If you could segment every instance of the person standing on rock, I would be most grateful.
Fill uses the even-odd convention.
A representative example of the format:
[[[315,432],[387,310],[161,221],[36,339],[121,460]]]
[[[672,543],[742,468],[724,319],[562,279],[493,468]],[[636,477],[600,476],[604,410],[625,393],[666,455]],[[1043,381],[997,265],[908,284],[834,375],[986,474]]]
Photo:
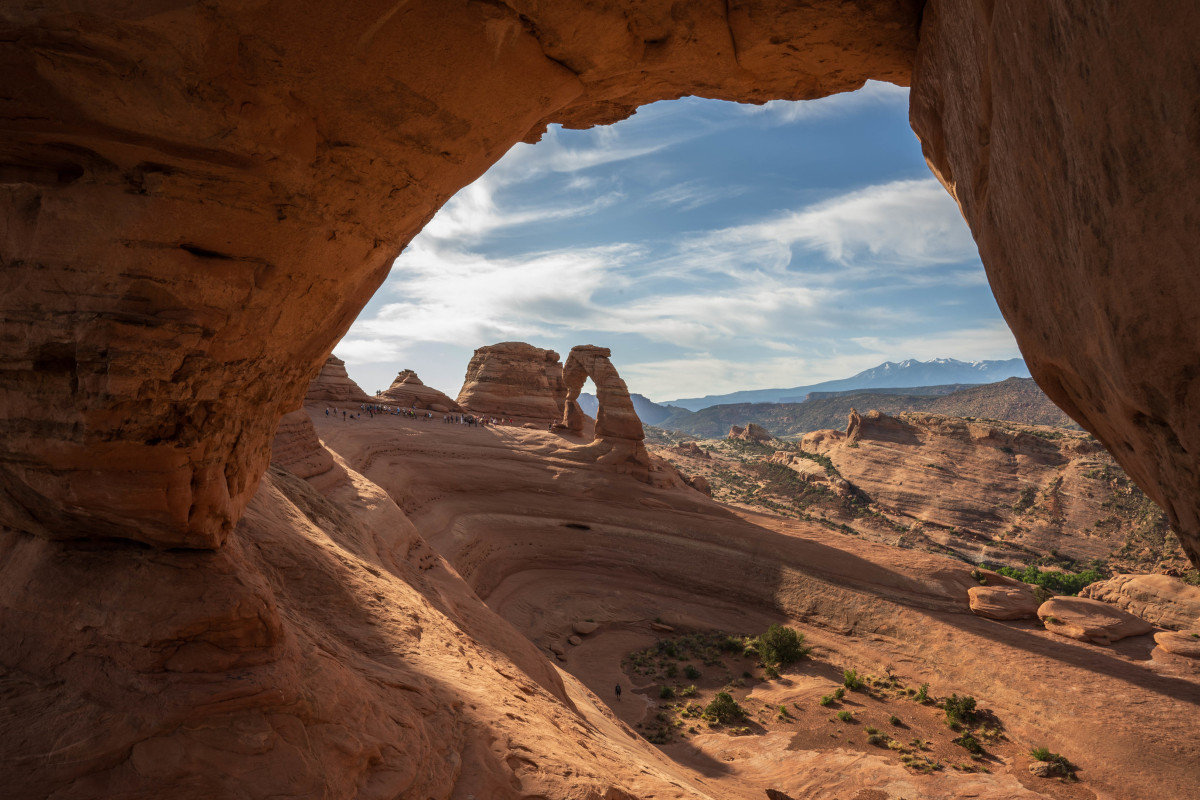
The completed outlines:
[[[621,699],[622,689],[621,685],[618,683],[615,687],[615,693],[618,701]]]

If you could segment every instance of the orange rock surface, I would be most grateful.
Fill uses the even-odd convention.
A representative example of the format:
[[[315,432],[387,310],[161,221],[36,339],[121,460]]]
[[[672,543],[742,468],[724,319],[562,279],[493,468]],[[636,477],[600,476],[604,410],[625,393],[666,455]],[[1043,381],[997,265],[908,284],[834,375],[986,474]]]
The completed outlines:
[[[551,421],[562,416],[566,391],[562,381],[562,367],[558,353],[520,342],[507,342],[476,349],[471,360],[457,401],[460,406],[470,412],[482,415]]]
[[[364,391],[349,377],[344,361],[331,354],[322,366],[320,371],[310,384],[305,396],[305,403],[331,403],[359,404],[373,402],[373,398]]]
[[[378,398],[386,403],[398,404],[403,407],[426,409],[439,413],[461,410],[458,404],[443,393],[431,387],[425,386],[414,371],[405,369],[401,371],[388,389],[379,394]]]

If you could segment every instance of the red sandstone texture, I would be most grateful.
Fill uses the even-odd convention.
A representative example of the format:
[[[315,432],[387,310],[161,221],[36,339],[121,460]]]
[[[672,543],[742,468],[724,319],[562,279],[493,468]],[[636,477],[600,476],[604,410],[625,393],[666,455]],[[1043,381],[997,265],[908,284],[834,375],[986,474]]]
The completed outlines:
[[[627,471],[647,481],[651,470],[651,459],[645,448],[643,427],[630,398],[627,387],[610,360],[611,350],[591,345],[581,345],[572,348],[563,367],[563,382],[566,388],[565,407],[562,422],[563,427],[576,434],[583,432],[585,416],[579,406],[578,397],[588,378],[595,384],[598,407],[594,430],[594,441],[586,447],[587,452],[593,454],[599,463],[608,465],[622,472]]]
[[[331,354],[322,366],[320,371],[310,384],[305,396],[305,403],[358,404],[373,402],[373,398],[358,386],[349,376],[345,366],[345,362]]]
[[[401,371],[388,389],[382,392],[378,397],[382,401],[406,407],[430,410],[439,413],[461,410],[460,406],[443,393],[431,387],[425,386],[414,371],[405,369]]]
[[[469,412],[482,415],[551,421],[561,418],[566,391],[562,381],[562,367],[558,353],[521,342],[506,342],[477,349],[468,365],[464,383],[458,395],[458,404]]]
[[[912,121],[932,167],[957,199],[976,238],[996,296],[1041,387],[1104,443],[1170,515],[1194,560],[1200,560],[1197,274],[1195,116],[1200,9],[1187,4],[994,3],[984,0],[708,4],[577,2],[242,3],[134,0],[118,5],[11,4],[0,13],[0,560],[4,688],[3,783],[14,796],[589,796],[706,794],[700,784],[633,737],[578,683],[566,678],[459,583],[374,485],[349,470],[322,492],[280,470],[267,473],[273,435],[399,253],[439,206],[520,140],[535,140],[551,121],[581,127],[621,119],[644,103],[691,94],[735,100],[808,99],[858,87],[867,77],[913,84]],[[1049,713],[1055,731],[1070,731],[1086,760],[1111,738],[1160,755],[1115,777],[1098,758],[1093,767],[1113,794],[1135,773],[1166,798],[1194,790],[1189,743],[1155,738],[1194,710],[1194,688],[1116,659]],[[889,560],[847,568],[816,558],[833,583],[818,587],[792,568],[748,558],[798,618],[820,608],[825,623],[904,637],[950,610],[949,577],[928,577],[933,561],[896,564]],[[962,662],[994,664],[992,622],[961,615],[939,629],[968,637],[941,653],[959,691],[968,685]],[[1153,724],[1130,735],[1093,716],[1094,735],[1078,721],[1142,681],[1156,688]],[[918,614],[861,613],[881,596],[915,601]],[[1049,684],[1046,659],[1008,637],[1007,657],[1028,659]],[[639,520],[662,504],[702,502],[691,490],[683,499],[643,495]],[[845,770],[820,767],[807,774],[814,792]],[[1036,643],[1077,661],[1076,644]],[[831,584],[857,580],[853,599]],[[494,561],[471,579],[502,574]],[[1047,727],[1023,717],[1021,731]]]

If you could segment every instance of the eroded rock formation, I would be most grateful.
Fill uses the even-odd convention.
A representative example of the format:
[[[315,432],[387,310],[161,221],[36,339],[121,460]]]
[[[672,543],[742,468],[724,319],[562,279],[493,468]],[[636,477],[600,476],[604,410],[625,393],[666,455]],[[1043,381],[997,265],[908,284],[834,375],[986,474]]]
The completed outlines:
[[[1078,597],[1058,596],[1046,601],[1037,609],[1037,614],[1048,630],[1060,635],[1079,640],[1105,645],[1126,637],[1142,635],[1153,632],[1154,627],[1141,618],[1101,601]]]
[[[580,345],[572,348],[563,367],[563,379],[566,389],[565,408],[562,421],[563,427],[575,433],[583,432],[584,416],[577,399],[588,377],[594,382],[599,406],[595,422],[595,439],[586,449],[597,456],[599,462],[617,467],[618,471],[627,471],[644,480],[649,478],[650,458],[643,443],[645,435],[641,422],[634,408],[626,385],[609,359],[611,353],[610,349],[589,345]]]
[[[323,499],[285,475],[263,480],[278,419],[300,405],[309,382],[405,245],[441,205],[520,140],[535,140],[551,121],[578,128],[623,119],[644,103],[691,94],[742,101],[813,98],[855,88],[868,78],[914,83],[911,118],[930,164],[964,210],[1002,309],[1040,386],[1108,446],[1169,514],[1194,559],[1200,560],[1200,427],[1197,373],[1200,227],[1194,224],[1198,9],[1190,4],[1005,3],[965,0],[722,4],[594,3],[297,2],[289,4],[133,0],[122,4],[11,4],[0,12],[0,348],[0,527],[5,612],[0,621],[15,737],[3,737],[9,791],[79,797],[102,793],[278,796],[283,781],[294,794],[439,796],[496,787],[456,785],[465,761],[483,775],[509,755],[459,738],[471,725],[493,730],[501,744],[527,732],[512,714],[468,712],[443,675],[465,685],[486,665],[501,695],[537,695],[540,717],[559,722],[570,705],[555,673],[513,632],[504,647],[478,647],[419,591],[422,548],[367,523],[313,524]],[[546,775],[611,769],[614,734],[593,748],[564,735],[544,744]],[[334,618],[312,598],[339,596],[347,613]],[[417,663],[441,648],[465,654],[462,660]],[[656,772],[646,791],[666,797],[669,779]],[[456,614],[487,616],[465,595]],[[251,670],[234,687],[223,670]],[[526,794],[550,791],[534,774]],[[47,691],[64,714],[46,715]]]
[[[1188,585],[1179,579],[1165,575],[1142,575],[1118,574],[1109,579],[1089,585],[1080,592],[1081,597],[1104,601],[1127,611],[1155,625],[1177,631],[1192,630],[1200,616],[1200,587]]]
[[[469,363],[463,385],[457,401],[462,408],[473,413],[499,417],[529,418],[548,421],[560,418],[563,412],[563,398],[566,393],[562,379],[562,367],[558,352],[539,348],[523,342],[505,342],[477,349]]]
[[[1103,442],[1141,487],[1164,507],[1194,563],[1200,564],[1200,383],[1195,354],[1200,351],[1200,275],[1190,254],[1200,250],[1200,226],[1187,224],[1199,187],[1193,98],[1200,92],[1200,56],[1193,44],[1200,29],[1200,7],[1189,4],[1119,4],[1082,10],[1069,0],[1032,3],[932,0],[924,5],[909,116],[931,168],[955,198],[973,232],[995,296],[1036,382],[1056,404]]]
[[[755,423],[751,422],[744,426],[732,425],[726,438],[763,444],[771,442],[774,438],[767,429]]]
[[[343,403],[358,404],[372,402],[373,398],[358,386],[349,376],[345,366],[345,362],[336,356],[330,355],[322,366],[320,371],[309,385],[304,400],[305,404],[334,403]]]
[[[400,372],[389,388],[378,396],[382,400],[402,406],[429,410],[439,413],[461,410],[459,404],[443,393],[424,384],[414,371],[406,369]]]

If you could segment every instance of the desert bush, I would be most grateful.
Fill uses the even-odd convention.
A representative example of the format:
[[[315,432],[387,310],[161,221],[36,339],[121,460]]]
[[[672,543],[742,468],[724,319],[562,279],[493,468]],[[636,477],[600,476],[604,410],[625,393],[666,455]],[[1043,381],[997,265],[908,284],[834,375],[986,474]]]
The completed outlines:
[[[837,718],[844,722],[849,722],[853,721],[854,717],[851,711],[846,710],[842,710],[837,713]]]
[[[859,677],[856,670],[852,669],[846,669],[843,675],[843,686],[852,691],[857,691],[863,689],[863,682]]]
[[[969,731],[963,733],[961,736],[953,740],[953,743],[962,747],[972,754],[979,755],[983,753],[983,747],[975,737]]]
[[[672,678],[676,677],[678,672],[676,664],[669,664],[666,668],[665,673],[667,677]]]
[[[672,687],[665,685],[660,686],[659,694],[660,698],[665,699],[669,699],[674,697],[675,693]]]
[[[843,699],[845,695],[845,688],[839,686],[835,691],[834,698],[839,701]]]
[[[976,720],[976,701],[974,697],[968,696],[959,697],[953,694],[944,701],[942,707],[945,713],[945,719],[948,724],[970,724]]]
[[[701,673],[693,665],[689,664],[684,668],[684,673],[687,678],[693,680],[701,677]]]
[[[803,646],[804,636],[791,628],[774,624],[769,627],[767,631],[755,638],[754,645],[765,665],[779,665],[792,663],[806,656],[811,652],[811,648]]]
[[[820,705],[824,707],[831,705],[834,701],[834,697],[831,695],[825,695],[820,698]]]
[[[715,697],[705,709],[705,714],[721,723],[726,723],[744,716],[745,712],[729,693],[723,691],[717,693]]]
[[[923,704],[929,701],[928,691],[929,684],[927,683],[922,683],[913,698],[918,702]]]
[[[694,685],[688,685],[688,686],[678,690],[677,695],[683,697],[687,697],[694,696],[697,691],[697,687]]]
[[[769,664],[765,666],[764,671],[767,678],[772,680],[777,679],[781,676],[778,670],[774,665]]]
[[[887,737],[877,734],[870,734],[867,738],[868,744],[876,746],[885,746],[887,743]]]
[[[866,726],[864,729],[867,734],[878,734],[879,730],[873,726]]]
[[[894,726],[901,726],[902,722],[900,718],[892,714],[889,718],[889,723]]]
[[[1030,756],[1036,760],[1046,762],[1054,765],[1059,773],[1070,779],[1074,779],[1076,768],[1068,759],[1061,755],[1050,751],[1045,747],[1035,747],[1030,749]]]

